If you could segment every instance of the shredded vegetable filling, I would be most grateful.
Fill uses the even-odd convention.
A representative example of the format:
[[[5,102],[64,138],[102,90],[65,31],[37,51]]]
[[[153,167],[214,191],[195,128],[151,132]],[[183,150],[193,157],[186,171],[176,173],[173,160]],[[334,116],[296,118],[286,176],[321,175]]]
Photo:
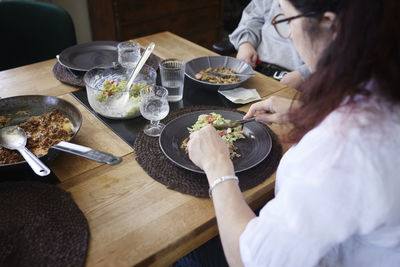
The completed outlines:
[[[233,128],[229,128],[221,130],[217,130],[218,134],[225,140],[227,141],[230,153],[231,160],[232,159],[241,155],[236,152],[237,147],[232,144],[237,140],[245,138],[242,129],[242,125],[238,126]],[[197,122],[193,126],[188,128],[189,133],[200,130],[203,127],[209,125],[215,126],[219,126],[230,122],[230,120],[224,118],[219,114],[213,112],[209,114],[203,114],[199,115]],[[181,148],[185,149],[187,154],[187,143],[189,140],[189,136],[181,143]]]
[[[112,96],[119,92],[123,92],[127,83],[128,82],[124,79],[119,80],[121,81],[117,81],[106,79],[103,85],[103,88],[97,98],[98,101],[101,102],[105,101],[107,98]],[[145,84],[147,83],[133,83],[133,84],[129,90],[129,95],[131,99],[135,99],[138,102],[140,102],[140,89],[147,85]]]

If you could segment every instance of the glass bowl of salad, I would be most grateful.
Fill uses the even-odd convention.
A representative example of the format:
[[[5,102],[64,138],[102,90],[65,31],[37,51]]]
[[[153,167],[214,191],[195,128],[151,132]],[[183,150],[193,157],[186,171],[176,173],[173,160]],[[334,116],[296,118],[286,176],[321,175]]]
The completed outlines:
[[[129,88],[125,88],[130,74],[133,70],[124,67],[117,63],[114,63],[110,65],[103,65],[97,66],[85,73],[83,78],[86,86],[87,95],[89,104],[96,112],[105,117],[113,119],[130,119],[140,116],[140,89],[147,86],[156,84],[157,72],[151,67],[145,64],[135,79],[133,85]]]

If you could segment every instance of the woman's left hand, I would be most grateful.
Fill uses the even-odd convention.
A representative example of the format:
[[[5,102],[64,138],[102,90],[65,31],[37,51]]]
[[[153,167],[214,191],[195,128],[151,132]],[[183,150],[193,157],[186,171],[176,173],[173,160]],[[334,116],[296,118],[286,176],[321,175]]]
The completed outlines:
[[[210,126],[206,126],[198,131],[192,133],[188,142],[188,149],[189,157],[192,161],[192,162],[205,171],[211,183],[214,178],[226,175],[230,175],[234,173],[233,169],[233,165],[230,159],[230,155],[228,147],[227,142],[220,137],[214,127]]]

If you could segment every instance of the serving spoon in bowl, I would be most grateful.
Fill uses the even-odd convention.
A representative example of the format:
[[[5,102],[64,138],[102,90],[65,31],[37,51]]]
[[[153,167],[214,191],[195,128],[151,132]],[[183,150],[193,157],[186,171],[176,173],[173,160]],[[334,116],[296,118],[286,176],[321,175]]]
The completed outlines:
[[[39,159],[31,152],[26,148],[27,137],[25,131],[21,128],[17,126],[8,126],[0,129],[0,145],[8,149],[14,150],[18,150],[19,152],[37,175],[42,176],[46,176],[50,174],[50,169]]]
[[[129,90],[133,83],[136,77],[139,73],[142,68],[154,49],[155,45],[152,41],[146,48],[142,56],[139,60],[135,68],[132,72],[129,78],[125,88],[127,89],[125,90]]]
[[[152,41],[146,48],[142,56],[141,57],[133,70],[130,74],[125,87],[123,88],[122,93],[117,96],[113,98],[109,105],[115,107],[126,107],[128,104],[130,98],[130,94],[125,92],[129,91],[135,79],[151,54],[154,49],[155,45]]]

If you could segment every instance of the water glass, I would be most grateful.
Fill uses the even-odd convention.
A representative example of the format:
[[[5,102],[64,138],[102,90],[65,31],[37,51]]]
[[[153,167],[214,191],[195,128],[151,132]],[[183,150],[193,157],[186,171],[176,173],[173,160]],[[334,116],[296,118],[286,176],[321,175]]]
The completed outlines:
[[[160,62],[159,67],[161,76],[161,80],[162,86],[168,89],[168,102],[175,102],[180,101],[183,97],[184,78],[185,68],[185,63],[183,60],[175,59],[167,59]]]
[[[129,69],[133,69],[137,64],[140,59],[141,55],[140,44],[134,41],[126,41],[124,42],[120,42],[117,47],[118,49],[118,62],[124,67]]]
[[[161,86],[152,85],[141,89],[140,94],[141,98],[140,105],[140,111],[143,117],[150,120],[150,124],[147,124],[144,129],[144,133],[149,136],[159,136],[162,130],[165,126],[164,124],[159,122],[159,121],[167,116],[169,112],[169,106],[167,96],[168,98],[168,93],[167,89]]]

